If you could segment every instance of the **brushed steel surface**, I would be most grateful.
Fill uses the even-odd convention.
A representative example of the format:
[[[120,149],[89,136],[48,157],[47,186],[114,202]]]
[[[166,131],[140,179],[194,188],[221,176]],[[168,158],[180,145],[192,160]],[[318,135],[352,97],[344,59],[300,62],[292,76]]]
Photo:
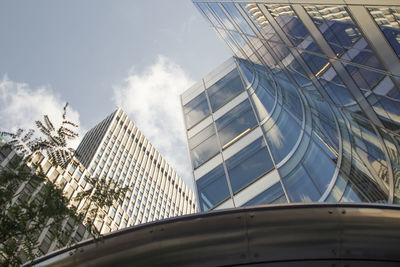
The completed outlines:
[[[216,211],[179,217],[129,228],[104,236],[103,241],[94,243],[90,240],[79,244],[71,248],[58,251],[35,260],[32,264],[39,266],[190,266],[227,266],[245,264],[276,266],[334,266],[382,266],[394,266],[400,264],[400,207],[396,206],[365,204],[315,204],[274,205]]]

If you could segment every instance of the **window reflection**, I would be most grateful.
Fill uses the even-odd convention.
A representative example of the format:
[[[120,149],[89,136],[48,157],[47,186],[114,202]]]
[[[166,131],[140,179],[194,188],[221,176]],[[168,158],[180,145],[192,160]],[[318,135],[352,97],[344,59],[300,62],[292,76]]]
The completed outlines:
[[[248,99],[247,99],[232,109],[216,121],[216,124],[222,146],[224,148],[230,144],[233,139],[238,138],[250,131],[253,127],[257,125],[257,122]]]
[[[319,192],[324,193],[332,179],[335,169],[335,165],[322,150],[322,149],[313,142],[310,142],[308,149],[304,158],[303,163],[305,169],[319,190]]]
[[[245,63],[245,61],[239,59],[237,60],[239,64],[241,70],[244,75],[245,80],[247,84],[251,84],[253,82],[254,74],[252,68],[252,67]]]
[[[261,137],[237,153],[226,161],[226,166],[227,166],[233,192],[235,193],[274,167],[267,148],[263,139]]]
[[[217,140],[215,129],[213,124],[210,125],[191,138],[189,140],[189,146],[191,151],[192,161],[193,167],[196,168],[218,153],[219,149],[218,148],[219,146]]]
[[[262,126],[272,154],[277,164],[285,158],[294,147],[301,133],[301,129],[299,125],[283,110],[278,118],[278,119],[269,130],[267,127],[271,123],[267,123]]]
[[[266,79],[266,74],[260,71],[256,71],[257,75],[257,82],[254,83],[252,87],[249,88],[250,97],[253,103],[257,117],[259,118],[259,121],[263,121],[272,111],[273,107],[276,105],[277,99],[277,92],[275,86],[272,85],[270,81]]]
[[[222,28],[222,27],[214,16],[208,8],[208,6],[204,3],[195,3],[203,12],[205,15],[210,21],[213,26]]]
[[[388,41],[400,59],[400,7],[396,7],[392,6],[393,7],[368,7],[368,10],[373,18],[380,28]]]
[[[254,32],[252,30],[248,24],[246,22],[242,16],[236,8],[234,4],[235,3],[223,3],[224,8],[228,11],[231,16],[241,30],[246,34],[251,36],[255,36]]]
[[[214,11],[216,15],[220,20],[225,27],[229,30],[235,31],[236,30],[233,25],[229,19],[223,11],[219,6],[217,3],[209,3],[210,8]]]
[[[201,211],[205,211],[210,209],[227,198],[228,198],[230,194],[229,191],[227,182],[224,170],[222,164],[217,167],[202,177],[197,181],[197,188],[199,196],[200,207]]]
[[[342,199],[341,198],[340,202],[362,202],[358,195],[353,190],[351,185],[347,185],[347,186],[344,192]]]
[[[210,114],[210,112],[207,101],[205,93],[205,91],[185,105],[183,109],[184,109],[186,124],[188,129],[192,128],[195,125],[203,119]]]
[[[237,69],[234,69],[213,85],[207,89],[212,109],[214,111],[223,105],[239,93],[244,90],[243,84],[240,77]]]
[[[321,196],[321,194],[304,169],[300,163],[288,176],[282,178],[289,197],[292,202],[309,202],[318,201]]]
[[[287,203],[287,200],[285,196],[280,182],[278,182],[246,203],[242,206],[251,206],[267,204],[272,204]]]

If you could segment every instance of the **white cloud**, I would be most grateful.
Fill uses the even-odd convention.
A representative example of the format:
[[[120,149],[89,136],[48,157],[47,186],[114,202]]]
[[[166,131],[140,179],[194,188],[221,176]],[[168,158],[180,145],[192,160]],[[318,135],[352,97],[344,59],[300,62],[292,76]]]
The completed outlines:
[[[141,73],[136,73],[133,69],[123,83],[113,87],[115,104],[124,110],[142,132],[191,188],[193,188],[191,170],[187,148],[186,139],[180,100],[179,95],[194,83],[184,72],[180,66],[163,56],[159,56],[155,64],[147,68]]]
[[[30,129],[34,129],[36,130],[34,122],[37,120],[43,120],[43,115],[48,115],[53,124],[56,126],[61,124],[63,108],[66,101],[63,100],[47,86],[43,86],[36,88],[30,88],[29,84],[12,81],[5,74],[0,82],[0,131],[16,132],[17,128]],[[67,112],[67,118],[73,122],[79,124],[79,113],[69,106]],[[69,146],[76,148],[81,138],[82,130],[79,130],[80,136],[79,140],[74,140],[70,142]]]

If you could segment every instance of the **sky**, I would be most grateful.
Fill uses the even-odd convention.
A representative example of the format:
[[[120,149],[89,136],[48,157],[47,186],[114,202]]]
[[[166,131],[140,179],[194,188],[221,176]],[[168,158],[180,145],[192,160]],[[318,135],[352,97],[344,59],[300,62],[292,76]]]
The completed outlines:
[[[188,0],[145,0],[141,1],[123,0],[112,1],[94,0],[77,1],[41,0],[30,1],[14,0],[2,0],[0,4],[0,131],[14,131],[18,128],[31,128],[34,121],[47,114],[56,122],[60,118],[64,104],[69,103],[69,118],[80,124],[79,132],[81,136],[118,107],[122,107],[137,126],[187,183],[193,189],[192,177],[179,97],[181,93],[230,57],[230,53],[192,3]]]

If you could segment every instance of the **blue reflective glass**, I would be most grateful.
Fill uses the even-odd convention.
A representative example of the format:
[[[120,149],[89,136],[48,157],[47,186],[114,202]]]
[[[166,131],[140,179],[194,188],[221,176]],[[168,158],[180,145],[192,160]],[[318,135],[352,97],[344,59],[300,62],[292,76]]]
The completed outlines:
[[[392,27],[384,26],[380,25],[380,27],[382,31],[392,47],[395,52],[400,59],[400,29],[396,29]]]
[[[357,194],[353,189],[351,185],[347,185],[346,189],[345,190],[342,198],[340,202],[362,202],[362,201]]]
[[[229,19],[223,11],[219,6],[217,3],[209,3],[209,5],[213,11],[214,11],[216,15],[228,30],[236,30],[233,25]]]
[[[321,149],[321,148],[311,141],[305,156],[303,160],[303,165],[305,169],[314,182],[314,183],[318,188],[321,193],[325,192],[333,176],[335,169],[335,164],[327,156]]]
[[[253,82],[254,74],[252,68],[242,60],[240,60],[238,59],[237,61],[239,64],[241,70],[244,75],[245,79],[247,84],[251,84]]]
[[[344,191],[346,187],[347,181],[344,179],[343,178],[341,174],[339,174],[337,178],[336,182],[329,195],[327,199],[326,198],[326,202],[339,202],[343,195]]]
[[[326,145],[330,145],[334,150],[338,151],[339,147],[339,141],[338,130],[336,125],[334,116],[329,108],[329,104],[324,101],[319,101],[315,99],[310,106],[312,107],[313,117],[317,114],[318,120],[314,118],[314,123],[313,121],[315,131],[319,136],[320,138],[312,138],[318,139],[317,143],[325,149]],[[325,146],[321,145],[321,138],[324,140]],[[330,152],[326,152],[329,154]],[[333,157],[336,158],[336,156]]]
[[[283,101],[283,105],[291,111],[293,115],[295,115],[297,118],[302,119],[302,106],[299,95],[298,95],[296,90],[293,84],[285,79],[277,79],[276,80],[280,86],[280,87],[282,94]]]
[[[243,49],[246,44],[246,40],[238,33],[235,31],[230,31],[231,34],[233,38],[239,46],[240,47]]]
[[[210,112],[207,101],[206,97],[205,92],[203,92],[185,105],[184,104],[185,121],[186,119],[187,128],[189,129],[195,125],[203,119],[210,114]]]
[[[315,129],[315,131],[312,136],[312,138],[316,144],[318,144],[320,148],[322,148],[329,158],[336,160],[337,158],[338,148],[338,144],[332,144],[331,140],[329,139],[330,135],[326,136],[321,134],[322,133],[317,134],[317,129]],[[333,128],[330,132],[334,132]]]
[[[215,129],[213,123],[207,127],[191,138],[189,140],[189,146],[191,151],[192,163],[194,168],[196,168],[202,164],[213,156],[218,153],[219,149],[218,148],[218,144]]]
[[[280,183],[279,181],[278,183],[277,183],[258,195],[243,205],[244,206],[253,206],[257,205],[270,204],[287,203],[286,196],[285,198],[284,192]]]
[[[282,159],[286,157],[293,148],[297,141],[301,132],[301,129],[297,123],[283,110],[280,115],[278,119],[271,129],[267,129],[267,123],[262,126],[266,136],[272,154],[277,165]]]
[[[217,20],[208,8],[206,4],[204,3],[195,3],[204,13],[210,21],[215,27],[221,27],[221,26]]]
[[[310,53],[305,52],[301,52],[301,55],[304,60],[308,65],[314,74],[315,75],[319,74],[325,69],[327,64],[328,64],[328,59],[324,57],[315,55]],[[312,44],[312,46],[316,47],[315,44]],[[309,49],[312,50],[314,49]]]
[[[377,59],[364,38],[360,38],[345,54],[343,54],[341,58],[352,62],[360,64],[379,69],[384,70],[384,68],[380,63],[378,59]]]
[[[282,60],[287,56],[288,56],[290,52],[286,45],[283,44],[270,42],[270,45],[274,51],[277,57],[277,61]]]
[[[239,12],[234,5],[234,3],[223,3],[224,8],[226,9],[236,23],[243,32],[248,35],[255,36],[255,35],[251,28],[246,22],[245,20]]]
[[[345,64],[345,66],[349,73],[350,73],[354,80],[361,89],[369,90],[373,88],[384,76],[384,74],[369,70],[353,65],[349,64]]]
[[[293,56],[293,58],[291,62],[287,67],[290,73],[293,78],[297,82],[299,86],[305,86],[311,84],[311,82],[309,78],[305,72],[303,68]]]
[[[260,121],[261,121],[267,117],[271,111],[275,103],[276,99],[276,97],[272,95],[259,83],[258,83],[256,88],[251,88],[252,93],[251,94],[250,98],[252,99],[254,106],[256,114]]]
[[[321,196],[320,192],[318,190],[315,186],[310,178],[304,170],[302,166],[298,165],[290,174],[285,177],[283,177],[283,181],[287,192],[291,201],[294,202],[309,202],[318,201]]]
[[[231,48],[234,54],[239,50],[238,46],[236,44],[225,30],[216,28],[215,30],[220,34],[221,38],[227,42],[229,47]]]
[[[229,73],[221,79],[207,89],[210,102],[213,111],[217,110],[220,107],[229,101],[233,97],[242,91],[243,91],[244,87],[240,77],[237,69],[234,69]]]
[[[257,125],[257,122],[251,107],[249,100],[246,100],[241,103],[232,109],[226,114],[224,115],[216,121],[216,124],[222,146],[226,145],[228,143],[233,139],[239,135],[244,133],[252,128]]]
[[[205,211],[208,210],[227,198],[230,195],[228,186],[223,166],[220,165],[196,181],[199,198],[200,206],[201,211]]]
[[[255,180],[262,175],[274,167],[267,148],[263,139],[260,138],[255,141],[237,153],[226,161],[226,165],[228,170],[229,176],[231,182],[232,190],[236,193],[244,187]]]
[[[355,101],[353,97],[346,87],[341,83],[340,84],[332,82],[330,82],[320,77],[320,81],[326,90],[330,97],[331,97],[335,104],[340,105],[348,105],[354,103],[355,103]]]
[[[308,32],[302,23],[299,19],[293,16],[287,15],[280,15],[275,19],[292,42],[295,45],[299,44],[304,38],[307,34]]]
[[[386,97],[372,94],[371,95],[375,96],[378,101],[380,105],[378,106],[372,105],[374,106],[374,110],[376,111],[378,115],[382,116],[388,123],[386,124],[394,124],[392,125],[387,125],[386,127],[393,130],[397,130],[399,129],[400,121],[400,102]]]
[[[321,19],[313,18],[314,23],[318,26],[321,32],[334,51],[338,54],[342,54],[345,50],[353,45],[353,43],[357,41],[360,36],[360,34],[356,26],[352,23],[340,21],[332,20],[325,20]]]

